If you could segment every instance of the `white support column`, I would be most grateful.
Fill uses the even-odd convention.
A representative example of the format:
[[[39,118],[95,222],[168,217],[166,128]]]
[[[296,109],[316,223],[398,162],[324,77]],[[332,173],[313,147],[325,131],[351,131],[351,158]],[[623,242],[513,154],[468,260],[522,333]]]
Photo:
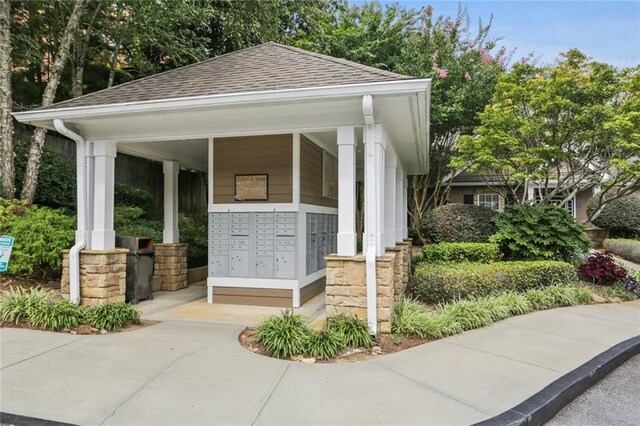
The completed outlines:
[[[214,203],[214,138],[210,137],[208,141],[208,204],[210,205]]]
[[[179,243],[178,214],[178,187],[179,165],[178,161],[163,161],[164,185],[164,220],[163,243],[167,244],[174,243]]]
[[[403,196],[402,208],[403,210],[402,214],[403,232],[403,238],[408,238],[408,180],[408,175],[403,172],[403,188],[402,192]]]
[[[385,252],[385,209],[384,205],[385,201],[385,162],[386,136],[382,124],[375,124],[375,180],[376,202],[376,208],[377,212],[376,217],[376,255],[381,257]]]
[[[404,225],[403,214],[406,216],[405,196],[403,192],[404,186],[404,173],[401,167],[398,166],[396,169],[396,173],[395,182],[396,186],[395,223],[395,242],[401,242],[404,237],[403,231]]]
[[[91,232],[91,249],[102,250],[112,249],[115,247],[114,214],[114,181],[116,149],[116,143],[101,141],[93,143],[93,157],[94,180],[93,197],[94,201],[93,216],[93,228]]]
[[[367,319],[368,325],[373,334],[377,334],[377,291],[376,268],[376,257],[379,250],[376,246],[378,227],[378,200],[380,181],[376,172],[379,166],[377,145],[376,130],[373,108],[373,99],[371,95],[364,95],[363,100],[363,113],[365,121],[364,134],[365,152],[364,156],[365,176],[364,201],[365,213],[365,235],[363,239],[363,250],[366,256],[366,269]]]
[[[384,199],[383,203],[385,228],[384,226],[385,247],[394,247],[396,242],[396,214],[399,201],[397,197],[400,193],[396,194],[397,184],[396,186],[397,158],[392,146],[388,144],[385,151]]]
[[[337,255],[354,256],[357,252],[356,217],[356,142],[355,128],[352,126],[337,127],[338,161],[338,224],[337,247]]]

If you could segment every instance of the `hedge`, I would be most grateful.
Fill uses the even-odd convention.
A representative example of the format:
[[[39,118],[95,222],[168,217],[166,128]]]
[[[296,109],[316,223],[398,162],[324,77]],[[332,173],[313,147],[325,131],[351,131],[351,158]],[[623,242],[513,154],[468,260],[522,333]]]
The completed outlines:
[[[604,249],[609,252],[622,257],[633,262],[640,263],[640,240],[622,239],[605,239],[603,243]]]
[[[459,298],[482,297],[505,291],[525,291],[529,289],[546,287],[552,285],[568,285],[578,283],[578,277],[575,267],[569,263],[558,261],[510,261],[490,263],[473,263],[431,264],[425,263],[417,267],[414,274],[413,293],[422,300],[428,302],[439,302],[453,300]]]
[[[432,243],[449,242],[488,242],[489,238],[496,230],[494,223],[494,219],[498,213],[486,207],[453,203],[439,207],[428,212],[425,216],[421,225],[422,231]]]
[[[422,261],[430,263],[447,262],[469,262],[490,263],[500,261],[501,255],[498,244],[488,243],[448,243],[444,242],[442,243],[425,245],[423,248],[423,256]]]
[[[597,227],[607,230],[611,236],[625,238],[634,237],[640,234],[640,198],[634,195],[630,195],[616,200],[608,201],[597,217],[591,221]],[[592,198],[587,207],[587,214],[592,215],[598,207],[599,198]]]

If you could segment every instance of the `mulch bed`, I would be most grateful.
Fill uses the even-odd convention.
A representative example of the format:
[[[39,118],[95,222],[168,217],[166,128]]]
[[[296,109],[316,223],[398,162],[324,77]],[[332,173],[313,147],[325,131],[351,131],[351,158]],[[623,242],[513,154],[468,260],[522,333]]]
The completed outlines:
[[[431,339],[423,338],[416,336],[386,335],[380,335],[374,342],[372,348],[355,349],[347,348],[341,352],[338,356],[327,360],[323,360],[312,358],[306,358],[300,355],[289,359],[292,361],[308,363],[347,363],[361,361],[404,350],[432,341]],[[240,344],[246,349],[257,354],[265,356],[269,356],[260,342],[256,342],[255,338],[256,330],[252,328],[245,328],[238,338]]]
[[[141,324],[128,324],[120,330],[108,332],[82,324],[75,328],[57,331],[58,333],[62,333],[78,335],[100,335],[104,334],[125,332],[137,330],[141,328],[156,324],[160,321],[148,320],[141,320]],[[34,327],[27,319],[21,320],[17,324],[13,322],[0,321],[0,328],[12,328],[31,329],[33,330],[57,332],[47,328]]]
[[[53,291],[55,295],[60,296],[60,281],[56,280],[28,278],[12,276],[0,276],[0,292],[8,291],[12,288],[22,287],[24,289],[28,289],[40,287],[43,288],[47,288]]]

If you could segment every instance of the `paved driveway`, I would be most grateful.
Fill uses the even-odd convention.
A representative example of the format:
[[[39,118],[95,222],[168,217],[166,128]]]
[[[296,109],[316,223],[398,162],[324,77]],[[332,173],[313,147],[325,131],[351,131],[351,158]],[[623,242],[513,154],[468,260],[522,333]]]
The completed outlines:
[[[4,412],[84,425],[111,424],[157,425],[166,424],[469,424],[491,417],[519,403],[559,377],[615,344],[639,334],[640,303],[576,307],[540,312],[503,321],[492,326],[428,344],[399,353],[353,364],[305,364],[271,359],[246,351],[236,341],[242,326],[171,320],[131,332],[94,336],[77,336],[19,329],[1,329],[0,334],[2,348],[0,409]]]

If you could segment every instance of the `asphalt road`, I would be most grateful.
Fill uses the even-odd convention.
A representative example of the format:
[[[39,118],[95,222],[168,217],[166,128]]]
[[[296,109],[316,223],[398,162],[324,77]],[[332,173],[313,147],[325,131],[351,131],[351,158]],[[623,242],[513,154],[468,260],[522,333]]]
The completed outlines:
[[[620,426],[626,425],[633,426],[640,424],[640,404],[638,400],[640,393],[640,354],[628,361],[610,374],[567,406],[553,419],[546,425],[555,426],[565,425],[570,426],[609,426],[613,425]]]

